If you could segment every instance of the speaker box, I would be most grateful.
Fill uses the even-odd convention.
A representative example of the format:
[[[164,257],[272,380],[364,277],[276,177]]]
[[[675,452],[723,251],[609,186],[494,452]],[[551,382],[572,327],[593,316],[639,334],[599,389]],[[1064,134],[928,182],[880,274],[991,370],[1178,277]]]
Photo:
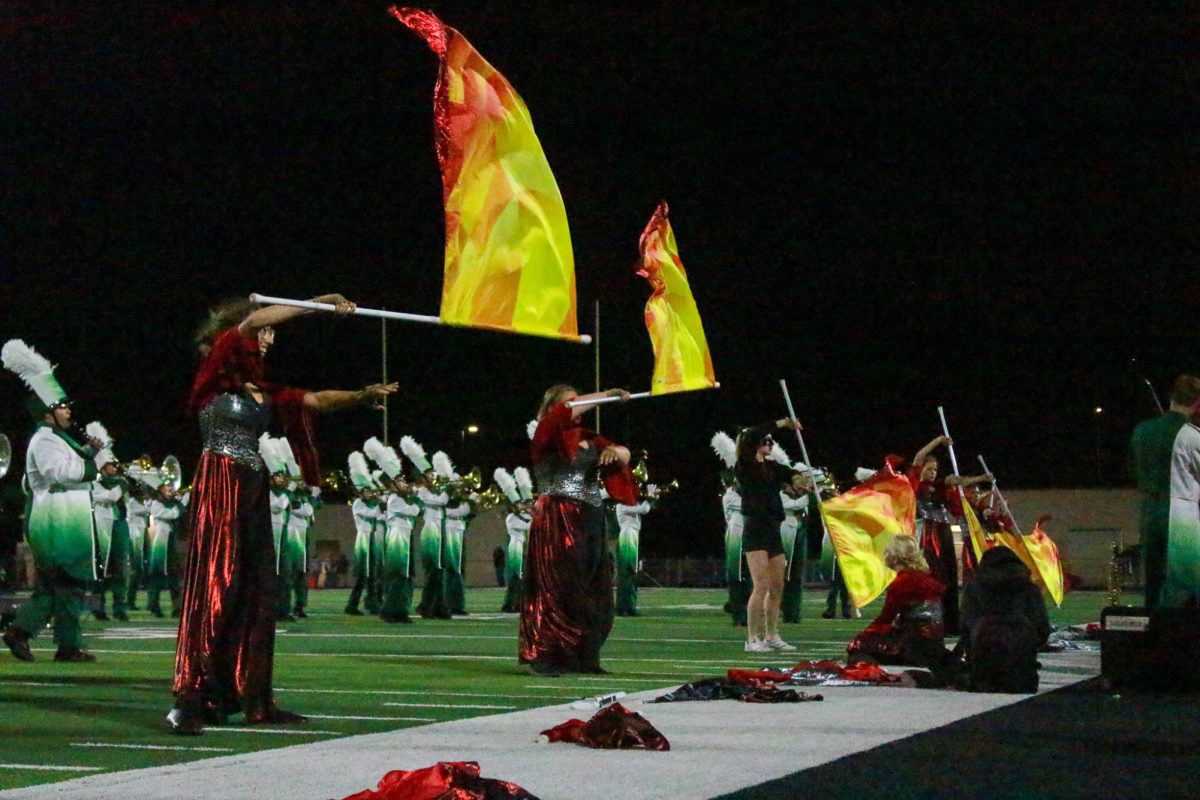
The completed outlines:
[[[1165,692],[1200,692],[1200,609],[1109,607],[1101,611],[1101,673],[1114,689]]]

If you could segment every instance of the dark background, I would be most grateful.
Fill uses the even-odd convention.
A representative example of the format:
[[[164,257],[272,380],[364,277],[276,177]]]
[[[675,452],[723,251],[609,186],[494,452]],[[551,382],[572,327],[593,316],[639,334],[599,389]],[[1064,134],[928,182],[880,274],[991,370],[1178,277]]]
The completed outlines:
[[[440,3],[432,6],[510,80],[526,101],[567,205],[576,257],[581,331],[592,330],[592,303],[601,302],[603,384],[647,389],[653,360],[641,315],[648,288],[634,273],[637,237],[658,200],[667,199],[723,389],[650,400],[603,412],[604,433],[649,452],[653,478],[679,478],[684,488],[647,523],[646,551],[657,556],[718,551],[721,525],[712,432],[785,415],[777,379],[788,379],[813,459],[842,478],[894,451],[909,455],[939,432],[936,405],[945,405],[965,469],[980,452],[1007,487],[1124,485],[1128,429],[1155,411],[1143,375],[1162,393],[1177,372],[1196,369],[1197,14],[1195,4],[1079,3],[1021,12],[1015,4],[700,3]],[[190,467],[198,456],[198,435],[182,408],[195,363],[189,334],[216,300],[252,292],[301,297],[337,290],[364,305],[436,315],[441,295],[442,197],[430,126],[435,57],[376,2],[201,5],[7,2],[0,4],[0,275],[5,289],[0,338],[23,337],[55,362],[81,420],[104,419],[123,458],[175,453]],[[391,441],[406,433],[455,457],[460,468],[514,466],[526,459],[525,428],[546,385],[564,380],[592,387],[593,349],[527,337],[394,323],[388,331],[388,375],[402,384],[391,410]],[[356,387],[380,378],[379,322],[308,317],[282,329],[268,363],[275,379],[311,388]],[[359,410],[321,420],[324,464],[334,466],[381,424]],[[0,382],[0,427],[21,446],[28,432],[23,389],[7,372]]]

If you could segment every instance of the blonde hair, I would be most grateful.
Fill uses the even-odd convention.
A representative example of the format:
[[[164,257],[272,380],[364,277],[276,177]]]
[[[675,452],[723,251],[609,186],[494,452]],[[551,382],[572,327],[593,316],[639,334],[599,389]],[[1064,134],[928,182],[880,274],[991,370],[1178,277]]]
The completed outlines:
[[[928,565],[914,536],[905,534],[894,535],[884,551],[884,562],[887,567],[896,571],[909,570],[924,572],[930,571]]]
[[[548,388],[545,392],[537,413],[536,419],[540,421],[550,407],[561,401],[568,393],[577,393],[575,388],[567,384],[557,384]]]

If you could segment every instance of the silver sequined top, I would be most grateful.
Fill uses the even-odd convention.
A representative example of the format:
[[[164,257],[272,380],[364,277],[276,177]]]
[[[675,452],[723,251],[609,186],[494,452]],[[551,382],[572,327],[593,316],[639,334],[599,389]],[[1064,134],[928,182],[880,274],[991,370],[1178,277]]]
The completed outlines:
[[[535,476],[540,493],[584,503],[593,506],[601,506],[603,502],[600,492],[597,464],[598,454],[594,446],[578,448],[575,458],[568,465],[555,458],[549,458],[535,465]]]
[[[215,396],[198,415],[205,450],[231,457],[236,461],[257,470],[264,470],[265,466],[259,454],[258,441],[260,435],[267,430],[270,420],[270,410],[268,401],[261,404],[245,397],[228,393],[223,393]]]

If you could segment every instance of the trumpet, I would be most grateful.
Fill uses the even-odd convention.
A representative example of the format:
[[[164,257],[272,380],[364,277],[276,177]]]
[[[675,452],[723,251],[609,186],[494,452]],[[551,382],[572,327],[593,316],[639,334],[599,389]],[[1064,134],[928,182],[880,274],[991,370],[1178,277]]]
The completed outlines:
[[[451,479],[438,475],[434,475],[432,487],[434,491],[451,491],[462,495],[478,491],[483,483],[480,467],[475,467],[465,475],[455,479]]]
[[[477,503],[480,510],[489,510],[507,503],[509,501],[493,482],[485,491],[478,493]]]
[[[679,483],[677,479],[673,479],[666,484],[658,486],[657,497],[659,498],[663,497],[672,492],[678,490],[679,486]]]

